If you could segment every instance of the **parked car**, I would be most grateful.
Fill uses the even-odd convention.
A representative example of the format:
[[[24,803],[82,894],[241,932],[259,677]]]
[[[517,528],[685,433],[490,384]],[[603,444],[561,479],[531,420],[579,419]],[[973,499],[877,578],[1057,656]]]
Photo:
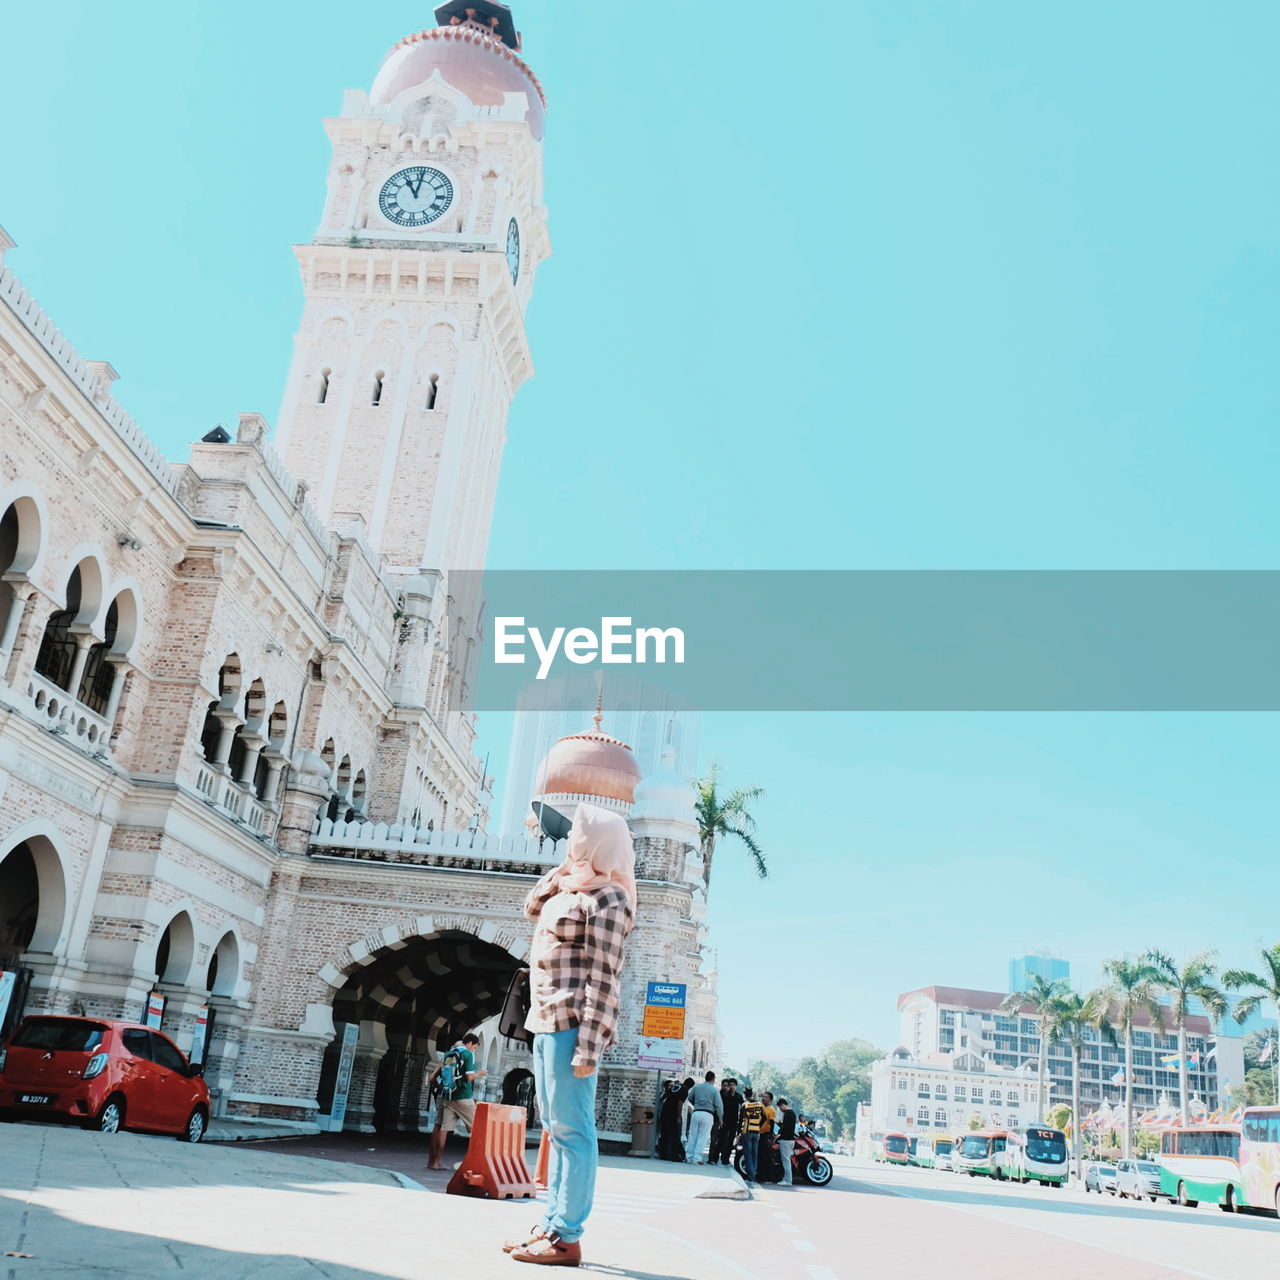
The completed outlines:
[[[1114,1195],[1116,1191],[1117,1170],[1115,1165],[1108,1162],[1094,1162],[1086,1165],[1084,1180],[1084,1188],[1085,1192],[1095,1191],[1100,1194],[1108,1192]]]
[[[32,1016],[23,1020],[0,1058],[0,1119],[56,1117],[78,1121],[85,1127],[112,1134],[124,1128],[171,1133],[191,1143],[203,1139],[209,1117],[209,1096],[200,1065],[193,1065],[165,1034],[130,1022],[63,1016]]]
[[[1130,1159],[1121,1161],[1117,1164],[1116,1193],[1122,1199],[1128,1197],[1139,1199],[1146,1197],[1154,1202],[1161,1194],[1160,1167],[1151,1161]]]

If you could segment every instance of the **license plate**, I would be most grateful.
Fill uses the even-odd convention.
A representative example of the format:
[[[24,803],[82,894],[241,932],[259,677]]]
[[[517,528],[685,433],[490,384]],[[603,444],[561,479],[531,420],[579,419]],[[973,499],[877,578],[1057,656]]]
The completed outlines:
[[[45,1094],[24,1093],[19,1095],[18,1100],[19,1104],[34,1105],[50,1105],[53,1101],[53,1095]]]

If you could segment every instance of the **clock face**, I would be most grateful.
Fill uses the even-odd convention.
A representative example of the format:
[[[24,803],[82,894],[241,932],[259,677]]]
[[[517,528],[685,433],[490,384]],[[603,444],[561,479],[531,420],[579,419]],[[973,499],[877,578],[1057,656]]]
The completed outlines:
[[[509,223],[507,235],[506,256],[513,283],[517,283],[519,275],[521,250],[519,229],[516,221],[513,217]]]
[[[438,170],[423,166],[412,166],[397,171],[384,183],[379,196],[379,206],[382,213],[388,220],[401,226],[418,227],[434,222],[449,208],[453,198],[453,186],[449,179]]]

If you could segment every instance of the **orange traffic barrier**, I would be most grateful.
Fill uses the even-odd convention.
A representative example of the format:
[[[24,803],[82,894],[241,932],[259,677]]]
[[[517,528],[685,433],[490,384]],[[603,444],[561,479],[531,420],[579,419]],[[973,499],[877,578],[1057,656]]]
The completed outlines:
[[[524,1159],[526,1124],[525,1108],[481,1102],[477,1104],[466,1156],[448,1184],[446,1193],[499,1199],[535,1197],[535,1188]]]
[[[550,1143],[548,1131],[544,1126],[542,1131],[536,1163],[534,1181],[537,1190],[546,1190],[548,1186]]]

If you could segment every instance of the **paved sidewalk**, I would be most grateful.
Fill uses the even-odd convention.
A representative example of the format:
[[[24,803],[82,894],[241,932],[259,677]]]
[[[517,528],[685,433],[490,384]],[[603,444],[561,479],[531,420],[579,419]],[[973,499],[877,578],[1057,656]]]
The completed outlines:
[[[243,1146],[191,1146],[169,1139],[130,1134],[102,1135],[63,1127],[5,1124],[0,1129],[0,1256],[0,1266],[0,1280],[24,1280],[28,1277],[180,1277],[184,1280],[289,1280],[321,1276],[336,1280],[412,1280],[449,1274],[482,1280],[526,1274],[498,1251],[503,1238],[524,1233],[538,1212],[529,1201],[497,1203],[407,1189],[390,1171],[281,1154]],[[737,1189],[736,1180],[703,1170],[661,1169],[643,1162],[609,1160],[600,1170],[601,1203],[583,1246],[592,1269],[640,1280],[743,1280],[744,1270],[644,1222],[647,1202],[676,1198],[689,1205],[701,1189]]]

